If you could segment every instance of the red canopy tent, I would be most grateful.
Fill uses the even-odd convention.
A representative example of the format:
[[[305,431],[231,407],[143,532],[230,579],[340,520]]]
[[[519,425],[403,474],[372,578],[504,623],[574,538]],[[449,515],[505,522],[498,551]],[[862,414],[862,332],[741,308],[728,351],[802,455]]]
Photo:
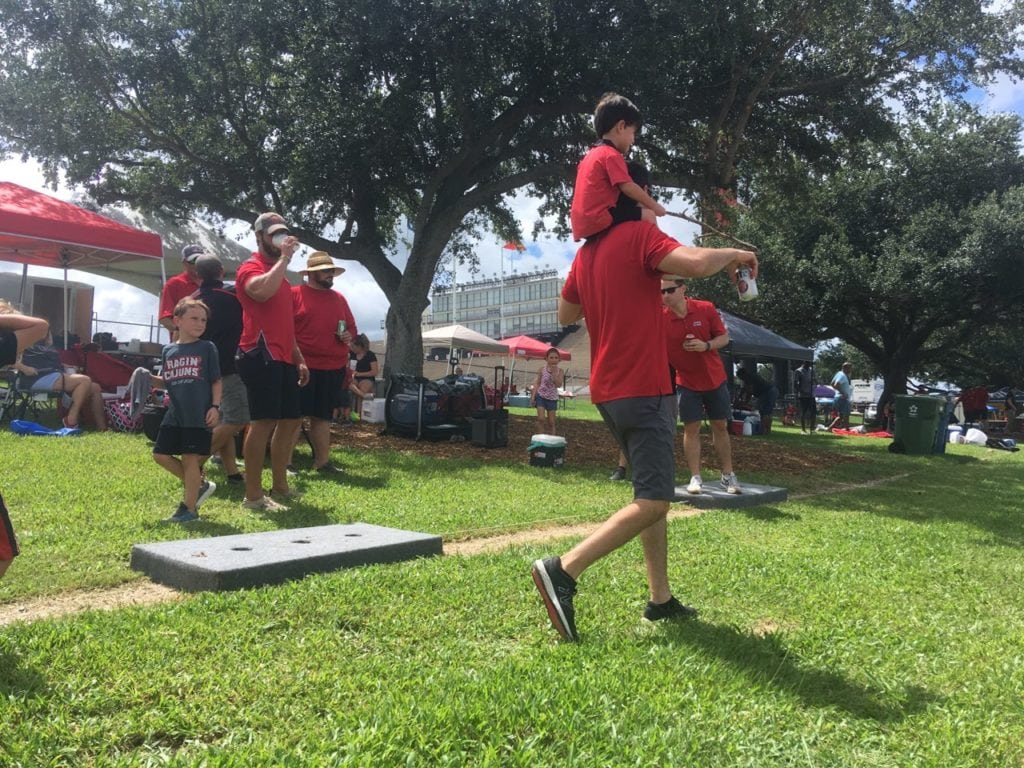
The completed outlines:
[[[143,259],[160,259],[162,264],[161,236],[131,227],[80,207],[10,182],[0,182],[0,260],[24,263],[26,275],[28,264],[63,269],[66,284],[68,269],[89,269],[123,261]],[[67,325],[67,296],[65,291],[64,321]]]
[[[528,336],[522,335],[499,340],[499,342],[509,348],[509,355],[514,358],[519,357],[527,359],[543,359],[551,345]],[[558,349],[562,360],[571,360],[571,354],[564,350]]]

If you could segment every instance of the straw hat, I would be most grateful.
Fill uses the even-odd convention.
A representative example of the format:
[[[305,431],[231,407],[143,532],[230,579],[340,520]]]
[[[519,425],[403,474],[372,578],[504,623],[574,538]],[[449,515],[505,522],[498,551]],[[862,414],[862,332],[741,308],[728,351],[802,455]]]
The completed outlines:
[[[345,269],[334,264],[330,256],[326,252],[320,251],[315,251],[308,257],[306,268],[298,272],[301,274],[307,274],[310,272],[331,270],[333,276],[341,275]]]

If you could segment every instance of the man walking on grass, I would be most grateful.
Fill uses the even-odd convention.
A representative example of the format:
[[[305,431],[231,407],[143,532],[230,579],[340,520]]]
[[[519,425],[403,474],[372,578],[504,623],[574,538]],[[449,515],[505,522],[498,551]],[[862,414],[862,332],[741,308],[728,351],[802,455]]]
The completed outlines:
[[[666,336],[659,293],[662,274],[704,278],[727,268],[732,279],[741,264],[757,272],[757,256],[751,251],[686,247],[661,232],[653,223],[629,220],[586,242],[577,254],[563,289],[558,310],[559,323],[569,325],[585,315],[591,340],[591,397],[633,467],[634,500],[613,514],[599,529],[564,555],[535,561],[531,572],[554,627],[565,640],[577,641],[573,601],[578,577],[593,563],[639,535],[644,549],[650,598],[643,615],[649,620],[692,617],[697,611],[680,603],[671,593],[667,572],[667,512],[675,494],[673,441],[675,434],[672,384],[669,378]],[[632,343],[624,353],[622,340],[629,338]]]

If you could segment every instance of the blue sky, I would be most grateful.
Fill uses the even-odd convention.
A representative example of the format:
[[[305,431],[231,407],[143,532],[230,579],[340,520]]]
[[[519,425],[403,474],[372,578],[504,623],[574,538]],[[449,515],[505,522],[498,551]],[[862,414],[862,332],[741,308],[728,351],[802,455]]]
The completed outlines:
[[[526,252],[518,253],[500,248],[504,241],[488,238],[480,240],[477,251],[481,262],[481,276],[497,276],[503,268],[506,274],[551,268],[566,274],[576,250],[574,243],[548,237],[537,241],[526,240]],[[70,279],[93,284],[96,288],[94,309],[100,319],[147,323],[156,315],[157,297],[112,280],[72,271]],[[384,334],[381,329],[387,308],[386,298],[363,267],[353,262],[340,262],[348,271],[336,281],[336,286],[348,299],[361,330],[378,339]],[[1024,116],[1024,86],[1003,76],[984,91],[975,89],[971,98],[987,112],[1011,112]],[[13,182],[66,199],[73,193],[69,189],[47,190],[35,163],[10,159],[0,161],[0,179]],[[530,232],[537,217],[536,201],[524,196],[517,196],[510,201],[524,232]],[[658,223],[667,233],[686,243],[692,242],[694,227],[678,219],[664,217]],[[255,247],[248,224],[241,222],[228,233],[249,248]],[[60,271],[31,267],[29,274],[60,278]],[[0,262],[0,271],[21,271],[21,265]],[[301,269],[305,258],[297,256],[289,267],[293,270]],[[666,205],[672,211],[687,210],[680,201]],[[459,283],[471,279],[468,273],[458,272]],[[760,290],[770,290],[770,286],[759,285]]]

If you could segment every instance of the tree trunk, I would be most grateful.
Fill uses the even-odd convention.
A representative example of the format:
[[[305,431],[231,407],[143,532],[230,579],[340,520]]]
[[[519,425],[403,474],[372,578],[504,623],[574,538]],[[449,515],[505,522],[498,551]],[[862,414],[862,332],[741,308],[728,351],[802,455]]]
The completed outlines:
[[[383,368],[385,380],[389,380],[392,374],[399,373],[422,376],[424,355],[421,324],[425,303],[418,308],[409,304],[392,302],[388,311],[386,321],[386,357]]]

